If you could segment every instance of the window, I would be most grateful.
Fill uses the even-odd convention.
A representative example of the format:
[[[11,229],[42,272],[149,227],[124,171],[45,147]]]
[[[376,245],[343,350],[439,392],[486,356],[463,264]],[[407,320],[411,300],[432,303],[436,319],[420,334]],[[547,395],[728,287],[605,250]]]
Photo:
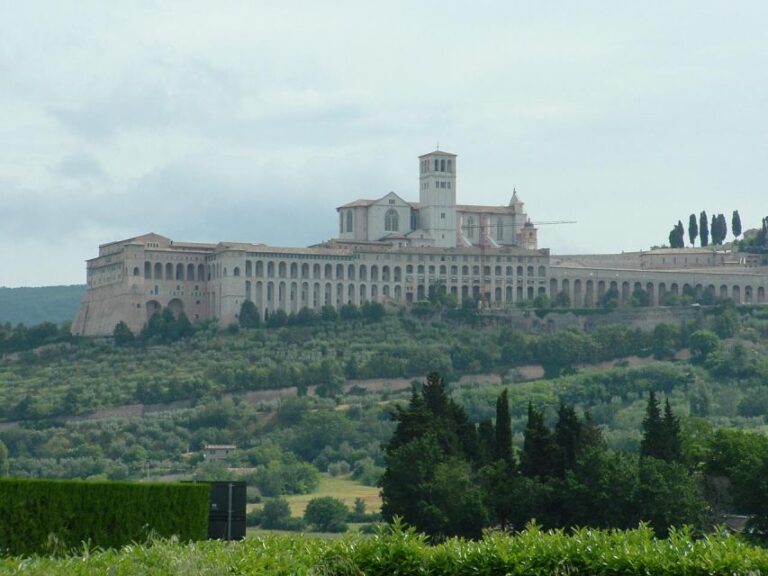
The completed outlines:
[[[496,228],[496,240],[501,241],[503,240],[503,221],[500,217],[497,221]]]
[[[449,180],[447,183],[447,188],[450,189],[451,189],[451,183]]]
[[[347,225],[347,232],[352,232],[353,224],[353,215],[351,210],[347,212],[347,217],[346,215]]]
[[[385,215],[385,231],[399,231],[399,216],[397,211],[393,209],[389,209]]]
[[[442,212],[441,215],[441,219],[444,220],[445,220],[446,216],[444,212]]]
[[[448,172],[451,173],[453,172],[452,164],[452,160],[450,158],[447,162],[447,164]]]
[[[339,228],[340,234],[344,234],[344,216],[343,212],[339,212]]]
[[[439,167],[439,161],[438,159],[434,159],[434,171],[438,171]]]
[[[393,199],[389,199],[389,203],[390,205],[394,205],[395,204],[395,200]]]
[[[445,161],[443,158],[440,162],[440,170],[441,172],[445,172]]]
[[[446,182],[442,181],[440,184],[440,187],[443,189],[447,188],[446,187]]]

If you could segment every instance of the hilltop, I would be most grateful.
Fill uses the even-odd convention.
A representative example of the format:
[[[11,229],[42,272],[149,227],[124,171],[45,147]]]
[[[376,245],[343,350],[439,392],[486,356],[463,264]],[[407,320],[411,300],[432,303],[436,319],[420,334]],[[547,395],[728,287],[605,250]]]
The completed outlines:
[[[33,325],[45,322],[52,322],[58,324],[65,322],[70,322],[74,318],[85,291],[85,285],[70,285],[65,286],[25,287],[14,288],[0,287],[0,325],[5,323]]]

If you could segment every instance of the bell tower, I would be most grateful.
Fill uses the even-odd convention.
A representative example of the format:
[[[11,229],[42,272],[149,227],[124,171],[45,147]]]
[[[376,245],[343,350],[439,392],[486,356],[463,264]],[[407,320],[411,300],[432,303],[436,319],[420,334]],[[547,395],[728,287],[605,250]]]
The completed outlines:
[[[437,247],[447,248],[456,246],[456,155],[438,150],[419,157],[420,169],[420,208],[419,212],[421,228],[431,234]]]

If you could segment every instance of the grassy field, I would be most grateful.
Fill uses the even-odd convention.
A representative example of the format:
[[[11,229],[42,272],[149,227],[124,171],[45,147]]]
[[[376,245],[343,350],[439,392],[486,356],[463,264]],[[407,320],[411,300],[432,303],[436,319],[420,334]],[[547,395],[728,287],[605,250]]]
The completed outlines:
[[[345,476],[333,477],[327,474],[323,474],[318,489],[310,494],[289,496],[285,497],[290,505],[292,516],[297,517],[302,517],[309,501],[315,498],[329,496],[342,500],[351,510],[357,498],[361,498],[366,504],[366,512],[373,513],[380,511],[381,501],[378,488],[365,486],[351,479],[349,475]]]

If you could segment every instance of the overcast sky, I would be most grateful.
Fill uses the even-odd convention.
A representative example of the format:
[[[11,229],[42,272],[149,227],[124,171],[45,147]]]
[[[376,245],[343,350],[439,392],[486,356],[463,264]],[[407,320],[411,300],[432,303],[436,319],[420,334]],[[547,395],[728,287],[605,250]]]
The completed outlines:
[[[183,241],[240,241],[300,247],[332,237],[338,228],[335,207],[357,197],[374,198],[393,190],[408,200],[418,200],[418,155],[439,148],[458,154],[458,202],[505,205],[515,185],[533,220],[577,219],[577,225],[541,227],[539,244],[558,253],[605,252],[642,249],[665,241],[672,224],[693,212],[740,212],[745,228],[756,226],[768,210],[766,179],[768,157],[768,5],[765,1],[551,2],[511,1],[487,2],[242,1],[50,2],[0,0],[0,245],[3,251],[0,286],[84,283],[86,259],[96,256],[98,244],[152,231]]]

